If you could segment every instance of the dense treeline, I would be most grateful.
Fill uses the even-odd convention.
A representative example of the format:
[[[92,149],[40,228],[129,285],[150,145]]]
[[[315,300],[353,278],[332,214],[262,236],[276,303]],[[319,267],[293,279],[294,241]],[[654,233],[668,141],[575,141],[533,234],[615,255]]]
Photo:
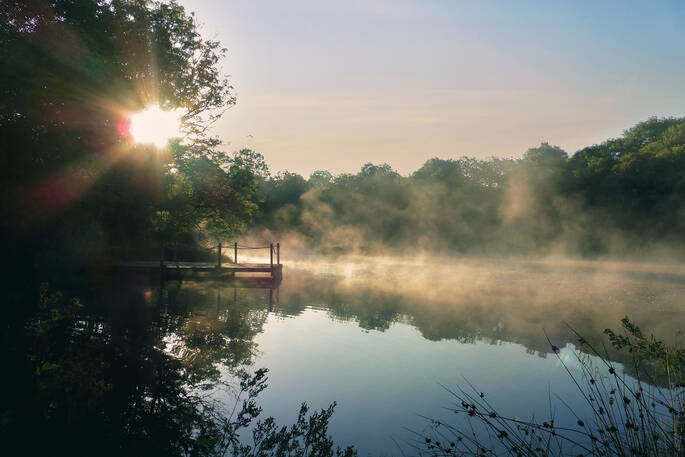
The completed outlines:
[[[325,171],[317,171],[307,179],[289,172],[282,173],[263,182],[264,199],[258,219],[262,227],[278,232],[299,234],[308,244],[330,251],[355,249],[416,248],[462,252],[515,253],[537,254],[555,252],[587,255],[635,253],[664,246],[678,247],[685,237],[685,118],[651,118],[626,131],[622,137],[581,149],[571,156],[560,148],[544,143],[527,151],[521,159],[431,159],[409,176],[401,176],[388,165],[365,164],[359,173],[334,176]]]
[[[419,248],[452,252],[614,254],[665,246],[678,246],[685,235],[685,119],[653,118],[634,126],[620,138],[585,148],[572,155],[545,143],[526,152],[522,159],[431,159],[410,176],[401,176],[388,165],[365,164],[357,174],[332,175],[321,170],[306,178],[288,171],[271,177],[263,157],[254,151],[222,152],[219,140],[204,133],[224,108],[236,102],[231,87],[217,69],[223,52],[219,43],[201,38],[194,19],[175,3],[54,1],[47,8],[43,2],[5,2],[0,9],[3,62],[0,73],[0,134],[3,150],[0,162],[0,231],[7,245],[4,258],[46,271],[63,270],[65,265],[81,266],[104,257],[157,258],[163,246],[174,250],[235,239],[249,228],[299,236],[306,244],[328,251]],[[184,108],[184,138],[163,151],[131,142],[123,123],[127,115],[153,103],[165,109]]]

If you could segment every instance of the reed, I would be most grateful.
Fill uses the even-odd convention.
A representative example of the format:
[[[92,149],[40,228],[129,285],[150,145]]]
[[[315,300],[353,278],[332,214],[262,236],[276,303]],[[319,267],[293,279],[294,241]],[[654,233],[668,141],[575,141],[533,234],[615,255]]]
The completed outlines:
[[[471,384],[453,389],[446,388],[456,401],[450,408],[455,414],[466,416],[466,421],[460,424],[432,420],[428,433],[422,433],[413,444],[419,455],[440,456],[599,456],[603,457],[672,456],[685,456],[684,421],[685,352],[677,344],[669,345],[651,335],[646,337],[639,327],[626,318],[622,319],[622,331],[618,333],[608,329],[604,331],[613,348],[628,355],[629,362],[623,367],[609,360],[607,347],[597,348],[572,329],[578,340],[578,346],[571,351],[579,369],[571,369],[568,361],[561,357],[559,348],[548,339],[551,349],[577,388],[580,402],[586,405],[582,413],[561,398],[556,397],[575,419],[575,424],[560,424],[555,421],[550,395],[550,414],[547,420],[524,420],[499,414],[495,406],[490,403],[486,395]]]

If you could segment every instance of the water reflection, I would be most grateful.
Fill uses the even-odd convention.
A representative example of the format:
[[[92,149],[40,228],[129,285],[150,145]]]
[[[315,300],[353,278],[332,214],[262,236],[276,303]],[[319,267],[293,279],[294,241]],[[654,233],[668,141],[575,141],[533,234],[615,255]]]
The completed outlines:
[[[394,322],[407,322],[419,329],[423,337],[431,340],[454,339],[463,342],[485,341],[490,342],[502,341],[520,343],[533,352],[550,352],[544,332],[560,345],[576,340],[565,324],[570,325],[592,341],[603,340],[603,330],[608,327],[615,328],[622,317],[627,315],[647,329],[667,340],[674,338],[685,322],[682,306],[685,295],[685,271],[681,267],[663,271],[654,271],[643,265],[622,265],[593,262],[553,263],[514,261],[493,262],[463,260],[432,268],[401,262],[383,266],[362,264],[351,268],[348,263],[329,269],[319,267],[315,273],[308,269],[287,272],[287,278],[282,287],[283,313],[297,314],[307,306],[321,306],[338,319],[354,320],[364,329],[385,330]]]
[[[287,418],[296,398],[306,396],[314,406],[335,399],[340,403],[333,430],[337,439],[356,442],[362,453],[396,449],[414,436],[406,430],[421,431],[426,425],[419,414],[442,419],[450,397],[438,384],[463,384],[468,380],[478,385],[502,412],[517,417],[543,416],[549,412],[549,398],[558,396],[581,412],[585,409],[571,380],[551,352],[546,335],[560,348],[567,361],[578,339],[567,324],[595,344],[605,342],[603,329],[619,327],[621,318],[627,314],[645,330],[672,341],[685,322],[682,301],[685,296],[685,276],[675,269],[670,274],[647,265],[622,265],[587,262],[568,263],[467,261],[426,271],[398,262],[376,265],[344,263],[326,268],[315,262],[312,269],[305,262],[298,271],[288,270],[281,288],[281,303],[256,339],[261,352],[254,363],[270,367],[272,386],[263,398],[269,414]],[[558,423],[576,423],[570,412],[560,405],[556,409]],[[620,362],[625,355],[609,350],[609,357]]]
[[[685,275],[681,268],[635,264],[466,260],[447,262],[431,268],[419,261],[340,259],[334,262],[301,262],[286,270],[281,288],[244,288],[221,282],[153,282],[136,277],[99,278],[87,288],[66,291],[62,298],[46,294],[27,328],[14,326],[5,335],[11,366],[19,367],[3,391],[14,393],[2,409],[3,435],[25,444],[28,454],[68,448],[75,455],[94,449],[103,454],[164,455],[200,454],[220,433],[214,420],[217,413],[233,401],[240,374],[263,367],[270,370],[270,386],[260,397],[266,413],[286,423],[295,420],[300,401],[308,401],[314,409],[340,402],[331,427],[336,440],[360,445],[362,453],[393,450],[396,443],[407,439],[406,427],[417,430],[423,426],[417,413],[439,417],[447,397],[438,385],[470,380],[489,392],[504,412],[523,417],[547,407],[547,389],[570,398],[575,390],[550,353],[545,334],[557,345],[567,351],[576,340],[567,323],[590,341],[603,341],[603,328],[617,326],[624,315],[668,341],[684,326]],[[79,296],[81,308],[65,298]],[[39,441],[32,439],[37,433],[45,438]]]
[[[228,442],[236,426],[225,412],[226,397],[219,401],[206,394],[220,383],[228,395],[241,391],[239,383],[250,375],[245,370],[251,363],[256,347],[253,338],[260,332],[268,314],[268,299],[236,289],[229,300],[222,298],[226,291],[198,283],[154,283],[133,277],[99,278],[89,286],[59,293],[42,286],[37,306],[33,312],[26,311],[25,320],[6,327],[3,334],[9,366],[14,368],[11,374],[3,378],[3,392],[9,393],[0,410],[0,436],[3,449],[29,455],[208,455]]]

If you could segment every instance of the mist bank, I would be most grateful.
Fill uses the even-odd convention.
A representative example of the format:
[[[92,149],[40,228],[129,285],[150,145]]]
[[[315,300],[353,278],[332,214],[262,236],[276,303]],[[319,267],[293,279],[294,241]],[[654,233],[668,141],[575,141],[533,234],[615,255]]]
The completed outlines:
[[[654,334],[670,344],[679,340],[681,330],[685,325],[682,307],[685,294],[685,264],[681,262],[582,259],[563,256],[528,258],[514,256],[491,258],[484,256],[462,256],[421,253],[414,255],[323,254],[295,252],[288,246],[279,303],[274,311],[288,315],[299,315],[308,307],[323,308],[335,319],[357,322],[364,330],[385,331],[397,322],[409,324],[417,328],[424,338],[431,340],[455,340],[465,343],[484,341],[491,344],[506,342],[521,344],[529,351],[544,354],[552,351],[547,337],[560,346],[578,343],[577,332],[587,341],[600,345],[604,342],[604,329],[617,327],[622,318],[627,316],[648,334]],[[245,256],[245,261],[264,262],[264,255],[255,253],[252,257]],[[625,362],[613,350],[606,358]]]
[[[651,118],[625,131],[623,136],[584,148],[570,155],[558,147],[544,143],[527,151],[521,159],[431,159],[410,176],[401,176],[389,165],[365,164],[357,174],[334,175],[319,170],[306,178],[288,171],[262,180],[263,197],[251,234],[262,237],[288,239],[288,244],[327,253],[417,251],[481,254],[619,256],[666,255],[682,259],[684,255],[685,227],[685,118]]]

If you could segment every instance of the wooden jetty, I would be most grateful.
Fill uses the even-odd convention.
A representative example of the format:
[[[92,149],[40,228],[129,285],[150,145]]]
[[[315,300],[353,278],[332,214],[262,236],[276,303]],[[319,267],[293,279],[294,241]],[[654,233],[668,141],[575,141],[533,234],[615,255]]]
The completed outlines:
[[[138,273],[153,276],[159,275],[165,279],[202,279],[225,280],[240,280],[250,282],[266,283],[276,285],[280,284],[282,277],[283,266],[280,262],[280,243],[263,247],[257,247],[241,246],[234,242],[234,251],[233,262],[226,262],[222,255],[222,247],[221,242],[217,247],[217,262],[199,262],[159,260],[124,261],[107,264],[108,269],[112,269],[129,273]],[[239,249],[247,249],[251,250],[268,249],[270,253],[270,263],[236,263]],[[276,258],[274,263],[274,253]]]

